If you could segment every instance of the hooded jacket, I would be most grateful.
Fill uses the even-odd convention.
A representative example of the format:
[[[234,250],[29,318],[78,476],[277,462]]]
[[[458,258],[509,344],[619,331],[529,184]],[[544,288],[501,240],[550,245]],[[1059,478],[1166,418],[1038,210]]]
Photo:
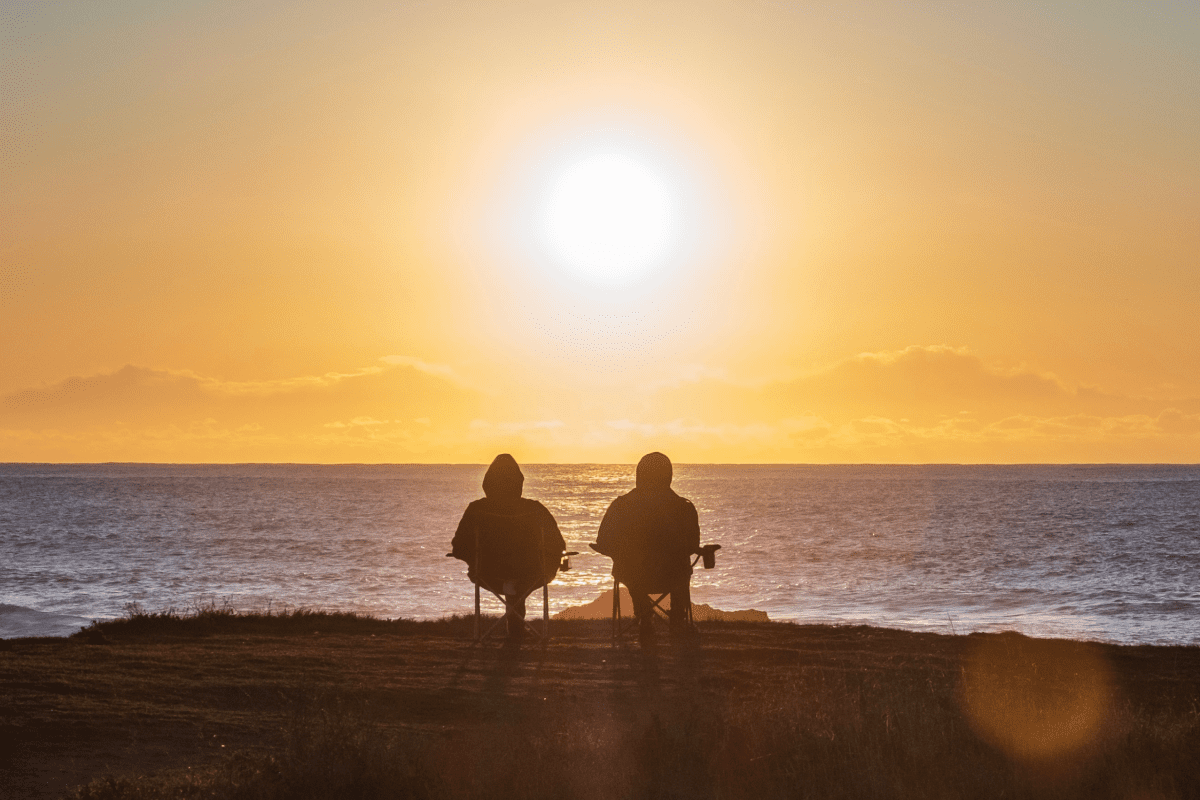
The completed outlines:
[[[552,515],[540,502],[521,497],[524,477],[515,459],[510,454],[501,454],[494,459],[483,479],[484,497],[469,504],[452,539],[452,555],[468,564],[468,577],[474,582],[500,593],[505,582],[512,581],[520,595],[550,582],[557,573],[565,547],[565,542]]]
[[[640,461],[637,468],[635,489],[615,499],[607,510],[599,528],[595,550],[613,559],[612,575],[635,591],[668,591],[692,574],[691,556],[698,551],[700,538],[697,512],[693,504],[670,489],[672,469],[669,459],[661,453],[650,453]]]

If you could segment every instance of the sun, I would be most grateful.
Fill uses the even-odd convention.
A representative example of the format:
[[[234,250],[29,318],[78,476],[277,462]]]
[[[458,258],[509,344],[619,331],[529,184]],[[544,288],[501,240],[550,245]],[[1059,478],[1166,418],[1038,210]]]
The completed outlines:
[[[551,175],[546,188],[539,217],[540,236],[549,255],[558,264],[590,282],[601,284],[626,284],[641,278],[666,262],[677,246],[680,201],[666,174],[645,161],[624,152],[597,152],[575,159],[563,165]]]

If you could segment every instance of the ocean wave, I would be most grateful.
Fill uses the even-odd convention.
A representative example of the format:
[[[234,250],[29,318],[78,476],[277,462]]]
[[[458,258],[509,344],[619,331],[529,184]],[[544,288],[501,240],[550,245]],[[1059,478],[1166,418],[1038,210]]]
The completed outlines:
[[[88,624],[90,620],[78,616],[45,612],[12,604],[0,604],[0,638],[51,637],[63,637],[68,636]]]

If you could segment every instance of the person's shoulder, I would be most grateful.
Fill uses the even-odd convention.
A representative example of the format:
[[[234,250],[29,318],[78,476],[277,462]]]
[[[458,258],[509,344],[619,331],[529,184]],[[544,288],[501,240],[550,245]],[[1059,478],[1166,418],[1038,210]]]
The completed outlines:
[[[615,520],[636,511],[636,498],[631,492],[617,496],[610,502],[605,512],[605,519],[611,520]]]
[[[610,506],[621,506],[636,502],[639,496],[636,489],[617,496],[611,501]]]
[[[678,494],[673,492],[677,503],[683,508],[694,511],[695,507],[691,500]]]

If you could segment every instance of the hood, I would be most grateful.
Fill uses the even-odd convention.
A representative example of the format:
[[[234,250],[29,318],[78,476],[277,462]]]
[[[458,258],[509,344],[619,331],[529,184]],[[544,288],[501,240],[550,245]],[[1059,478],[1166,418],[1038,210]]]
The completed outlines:
[[[497,499],[517,498],[521,496],[524,477],[515,459],[509,454],[500,454],[493,460],[484,477],[482,485],[486,497]]]
[[[669,488],[673,477],[672,465],[668,457],[659,452],[653,452],[644,456],[639,462],[636,469],[636,487],[640,489],[653,490],[659,490]]]

